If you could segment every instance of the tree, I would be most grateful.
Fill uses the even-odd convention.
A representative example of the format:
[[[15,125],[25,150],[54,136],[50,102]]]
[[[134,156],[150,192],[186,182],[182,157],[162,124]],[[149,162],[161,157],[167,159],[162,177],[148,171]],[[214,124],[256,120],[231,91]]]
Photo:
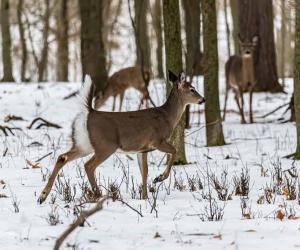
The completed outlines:
[[[299,160],[300,158],[300,0],[296,0],[296,12],[295,41],[294,62],[294,102],[295,114],[296,122],[297,140],[297,144],[296,151],[294,157],[295,159]]]
[[[216,9],[215,0],[208,1],[202,1],[203,25],[203,35],[204,57],[204,94],[206,99],[205,108],[206,132],[207,146],[219,146],[225,144],[222,126],[220,110],[219,99],[218,76],[219,71],[218,68],[218,49],[216,15]]]
[[[9,19],[10,13],[9,14],[10,7],[9,0],[2,0],[1,3],[1,11],[0,15],[2,40],[2,52],[3,72],[3,76],[2,81],[7,82],[14,82],[14,79],[12,74],[12,70],[11,49],[11,40],[10,27],[10,23]]]
[[[255,35],[259,35],[259,40],[257,57],[255,61],[255,72],[257,80],[255,91],[269,91],[276,92],[284,90],[278,81],[274,40],[273,9],[272,0],[240,0],[238,3],[238,10],[239,33],[243,39],[251,39]]]
[[[165,45],[166,65],[166,69],[178,73],[182,71],[182,55],[181,38],[180,23],[179,0],[163,0],[163,13],[164,29]],[[177,155],[174,164],[185,164],[187,163],[186,159],[184,141],[185,115],[183,115],[173,133],[171,140],[177,151]],[[167,83],[167,93],[169,94],[171,87],[169,83]]]
[[[201,53],[200,46],[200,0],[192,0],[188,1],[184,0],[182,2],[184,10],[185,15],[185,24],[186,42],[187,46],[186,51],[186,69],[187,75],[191,76],[195,75],[199,75],[203,73],[203,69],[202,60],[203,54]]]
[[[17,11],[17,16],[19,32],[20,37],[22,54],[21,61],[21,81],[23,82],[27,81],[26,76],[26,69],[28,56],[28,52],[26,43],[25,36],[24,27],[22,18],[23,6],[23,0],[18,0]]]
[[[156,53],[157,67],[158,76],[159,78],[163,78],[164,77],[163,68],[163,50],[162,25],[161,0],[155,0],[154,6],[153,17],[152,15],[153,20],[153,24],[155,32],[157,43]]]
[[[139,65],[148,69],[152,68],[151,67],[151,54],[149,40],[147,32],[148,32],[147,25],[147,16],[148,4],[148,0],[135,0],[134,2],[135,18],[134,16],[135,27],[136,51],[137,55],[136,62]]]
[[[68,33],[69,29],[68,12],[68,0],[59,0],[59,6],[57,16],[57,56],[56,69],[57,81],[68,81],[68,76],[69,56],[69,48]]]
[[[45,13],[43,17],[43,24],[44,22],[43,31],[43,42],[42,40],[43,45],[41,53],[41,57],[38,66],[38,81],[40,82],[45,80],[45,73],[47,68],[48,60],[48,50],[49,46],[48,41],[49,30],[50,14],[50,0],[44,0],[45,2]]]
[[[230,4],[231,12],[233,27],[232,34],[232,38],[234,42],[234,53],[237,54],[239,53],[238,33],[238,0],[230,0]]]
[[[103,90],[106,84],[107,76],[105,54],[104,46],[102,38],[102,26],[103,22],[102,17],[102,0],[79,0],[80,13],[81,17],[81,58],[83,78],[86,73],[90,75],[96,87],[96,92]]]

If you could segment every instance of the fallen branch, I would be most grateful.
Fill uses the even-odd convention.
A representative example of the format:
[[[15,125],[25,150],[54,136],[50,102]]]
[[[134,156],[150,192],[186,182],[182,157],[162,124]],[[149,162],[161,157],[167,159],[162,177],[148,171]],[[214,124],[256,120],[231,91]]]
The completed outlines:
[[[265,118],[270,115],[281,109],[286,106],[290,104],[291,103],[288,103],[281,105],[276,108],[268,113],[264,115],[256,117],[259,118]]]
[[[25,121],[22,117],[13,115],[8,115],[4,118],[4,122],[7,122],[5,123],[12,121]]]
[[[5,136],[9,136],[9,133],[14,136],[15,134],[14,135],[13,130],[17,130],[22,131],[22,129],[17,127],[13,127],[3,126],[0,125],[0,129],[4,134]]]
[[[63,100],[67,100],[71,98],[76,97],[79,93],[79,91],[75,91],[71,93],[63,98]]]
[[[98,201],[95,207],[89,210],[83,211],[80,214],[76,221],[70,225],[68,229],[64,231],[62,235],[57,239],[54,248],[54,250],[59,250],[60,246],[62,245],[64,241],[78,226],[83,224],[86,219],[97,212],[103,209],[103,204],[109,197],[110,196],[105,196],[99,201]]]
[[[33,125],[37,122],[39,121],[43,122],[39,124],[35,129],[39,129],[45,126],[47,127],[51,127],[59,129],[59,128],[63,128],[60,125],[50,122],[40,117],[36,118],[35,118],[27,128],[30,129],[32,129]]]

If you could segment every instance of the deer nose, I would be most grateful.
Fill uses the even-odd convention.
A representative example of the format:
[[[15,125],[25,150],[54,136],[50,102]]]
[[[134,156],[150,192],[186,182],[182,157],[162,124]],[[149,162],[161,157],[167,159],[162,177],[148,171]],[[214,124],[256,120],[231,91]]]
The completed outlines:
[[[203,98],[203,99],[199,101],[199,104],[205,103],[205,98]]]
[[[250,51],[246,51],[245,54],[249,55],[250,53]]]

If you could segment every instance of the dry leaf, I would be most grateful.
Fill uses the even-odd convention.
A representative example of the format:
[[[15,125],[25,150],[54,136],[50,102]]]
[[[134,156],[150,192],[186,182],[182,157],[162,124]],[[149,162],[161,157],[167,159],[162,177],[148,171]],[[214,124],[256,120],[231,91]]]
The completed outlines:
[[[218,239],[222,240],[222,236],[223,235],[219,234],[212,237],[214,239]]]
[[[7,198],[9,197],[5,194],[0,194],[0,198]]]
[[[247,219],[251,219],[251,214],[249,213],[245,213],[247,214],[243,214],[243,218]]]
[[[265,201],[265,197],[263,195],[259,197],[257,201],[257,204],[264,204]]]
[[[42,168],[41,167],[39,162],[35,163],[34,163],[31,161],[26,159],[26,160],[27,166],[28,164],[31,168],[35,169],[38,168]],[[27,168],[29,167],[25,168],[23,169],[29,169]]]
[[[154,238],[161,238],[161,236],[157,231],[154,236]]]
[[[282,210],[278,210],[276,213],[276,218],[282,220],[284,219],[285,215],[285,214]]]
[[[256,232],[256,230],[252,229],[250,229],[245,231],[243,232]]]

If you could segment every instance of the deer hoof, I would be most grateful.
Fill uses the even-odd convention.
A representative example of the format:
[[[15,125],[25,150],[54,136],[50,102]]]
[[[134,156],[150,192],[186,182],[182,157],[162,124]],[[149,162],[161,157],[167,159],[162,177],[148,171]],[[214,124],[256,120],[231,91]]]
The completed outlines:
[[[153,180],[153,183],[156,184],[158,182],[162,182],[165,178],[163,174],[160,175]]]
[[[42,204],[46,199],[48,195],[44,190],[40,195],[37,202],[40,204]]]

